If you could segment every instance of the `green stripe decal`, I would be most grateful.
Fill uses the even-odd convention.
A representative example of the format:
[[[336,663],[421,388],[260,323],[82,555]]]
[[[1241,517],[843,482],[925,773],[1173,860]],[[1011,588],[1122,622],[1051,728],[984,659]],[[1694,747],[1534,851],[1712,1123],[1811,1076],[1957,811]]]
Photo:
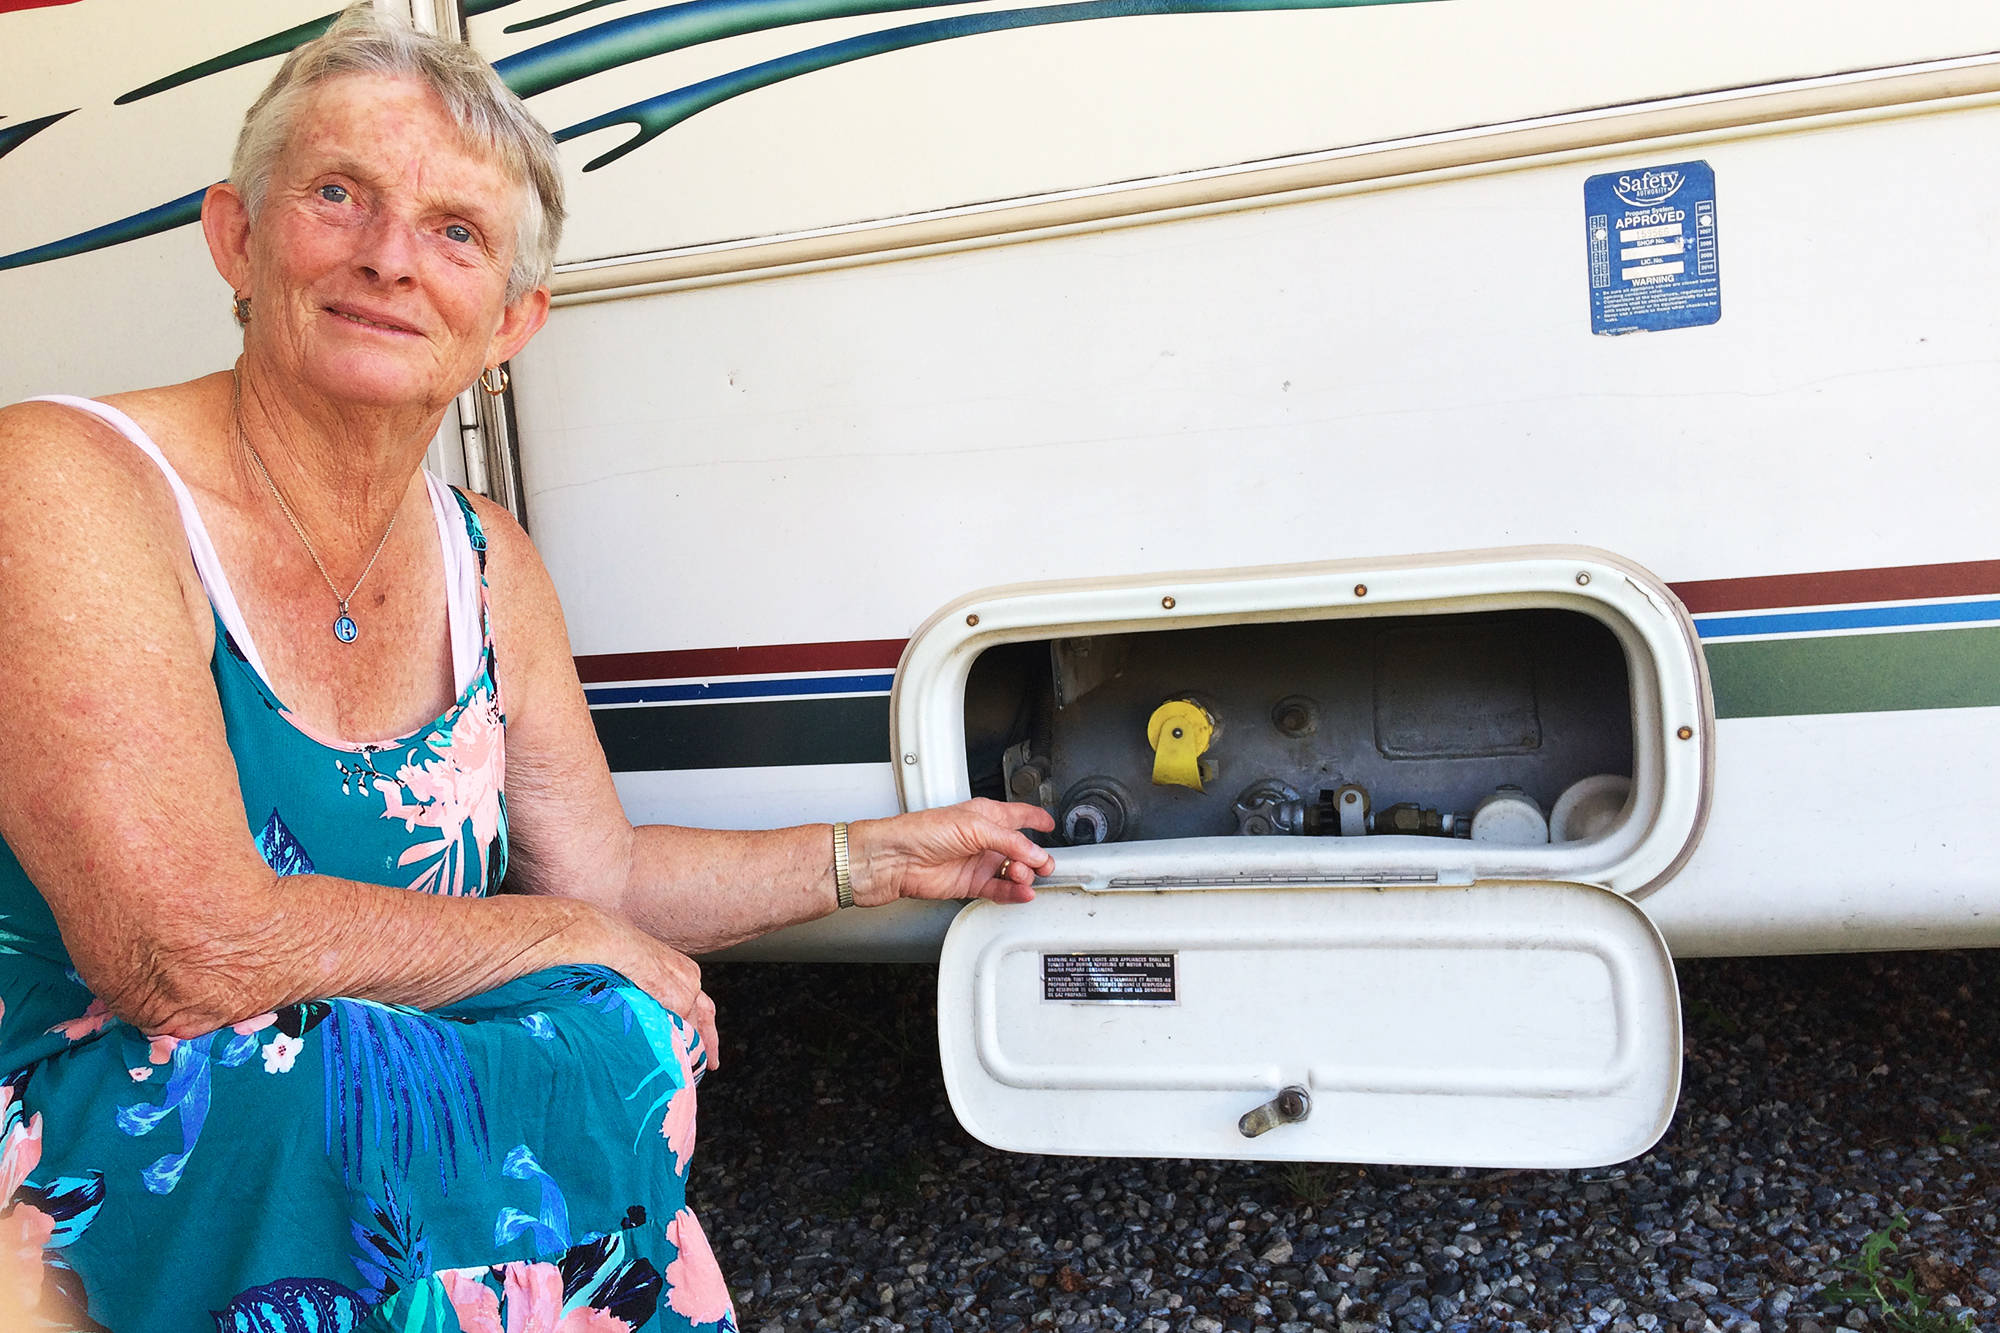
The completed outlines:
[[[1819,636],[1746,642],[1704,643],[1718,718],[1758,717],[2000,706],[2000,626],[1918,632]]]
[[[594,709],[591,716],[612,771],[621,772],[791,765],[888,763],[889,698],[878,695],[827,699]]]
[[[1982,626],[1928,631],[1704,643],[1718,719],[2000,706],[2000,626]],[[622,772],[804,764],[878,764],[888,762],[889,699],[884,695],[860,697],[752,700],[727,703],[597,708],[591,713],[612,770]]]

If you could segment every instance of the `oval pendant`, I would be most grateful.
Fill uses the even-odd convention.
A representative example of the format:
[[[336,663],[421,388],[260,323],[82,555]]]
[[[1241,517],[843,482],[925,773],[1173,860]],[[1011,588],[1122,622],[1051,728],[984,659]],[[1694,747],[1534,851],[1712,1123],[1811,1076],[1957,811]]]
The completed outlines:
[[[351,644],[358,636],[358,628],[355,622],[350,616],[343,614],[337,618],[333,625],[333,632],[336,638],[344,644]]]

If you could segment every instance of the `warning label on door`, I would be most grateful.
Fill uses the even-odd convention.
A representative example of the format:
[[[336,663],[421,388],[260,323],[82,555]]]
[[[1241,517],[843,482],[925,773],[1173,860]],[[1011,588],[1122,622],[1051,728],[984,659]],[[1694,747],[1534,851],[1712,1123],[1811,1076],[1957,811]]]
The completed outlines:
[[[1157,953],[1066,953],[1041,955],[1045,1001],[1127,1003],[1177,1003],[1177,955],[1171,952]]]
[[[1712,324],[1720,318],[1718,230],[1714,173],[1705,161],[1691,161],[1591,176],[1585,183],[1586,229],[1588,241],[1592,332],[1609,335]]]

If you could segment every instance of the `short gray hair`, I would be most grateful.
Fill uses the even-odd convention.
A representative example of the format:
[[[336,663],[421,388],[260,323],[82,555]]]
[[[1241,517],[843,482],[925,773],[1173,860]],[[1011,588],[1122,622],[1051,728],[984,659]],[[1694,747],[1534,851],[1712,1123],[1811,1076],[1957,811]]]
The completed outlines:
[[[378,12],[368,0],[361,0],[341,13],[325,34],[293,51],[247,113],[232,159],[230,179],[243,196],[251,220],[259,215],[276,163],[288,144],[296,114],[316,85],[351,73],[414,78],[436,93],[469,144],[485,149],[522,188],[523,200],[517,216],[516,249],[505,298],[510,304],[550,279],[566,211],[555,140],[471,46],[417,32],[399,18]]]

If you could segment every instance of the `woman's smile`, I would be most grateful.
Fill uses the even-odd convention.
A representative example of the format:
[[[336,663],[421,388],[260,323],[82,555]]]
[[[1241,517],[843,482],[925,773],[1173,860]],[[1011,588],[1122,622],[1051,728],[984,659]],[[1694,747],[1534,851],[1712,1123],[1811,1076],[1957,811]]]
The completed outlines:
[[[349,306],[330,305],[324,308],[330,313],[349,323],[371,329],[396,334],[411,335],[418,331],[406,324],[385,315],[368,314]]]

